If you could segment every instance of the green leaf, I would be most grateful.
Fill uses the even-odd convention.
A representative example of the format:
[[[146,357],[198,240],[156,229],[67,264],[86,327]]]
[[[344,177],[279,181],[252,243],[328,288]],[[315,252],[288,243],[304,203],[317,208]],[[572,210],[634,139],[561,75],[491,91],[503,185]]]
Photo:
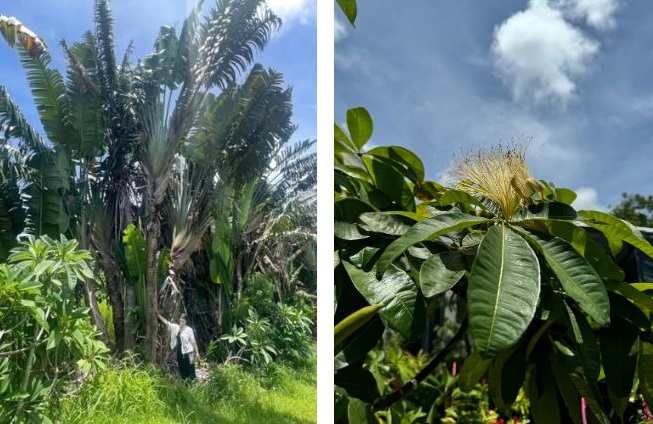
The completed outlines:
[[[349,396],[359,399],[367,403],[372,403],[379,395],[375,380],[372,374],[369,370],[361,368],[357,366],[349,366],[335,372],[334,379],[334,384],[339,387],[345,390]]]
[[[398,214],[391,212],[369,212],[367,213],[362,213],[359,218],[362,229],[368,232],[372,232],[398,236],[405,234],[411,226],[405,223],[400,219]],[[415,220],[419,220],[422,218],[415,215],[413,219]]]
[[[410,339],[417,335],[421,329],[425,312],[425,307],[423,301],[418,295],[418,291],[414,282],[407,273],[394,266],[378,281],[374,271],[366,272],[347,262],[342,263],[356,288],[369,304],[381,304],[386,305],[379,313],[387,322],[405,337]]]
[[[574,424],[581,424],[581,419],[580,398],[576,389],[571,380],[568,370],[555,355],[551,354],[549,357],[551,366],[551,370],[553,374],[561,396],[566,406],[570,416]]]
[[[353,240],[360,240],[365,239],[370,237],[367,235],[361,234],[358,228],[358,225],[350,223],[342,222],[334,222],[334,236],[339,239],[352,241]]]
[[[355,21],[357,14],[357,5],[356,0],[337,0],[337,2],[342,11],[345,15],[352,26],[355,26]]]
[[[376,147],[366,152],[366,154],[381,158],[387,159],[391,165],[397,169],[406,177],[417,184],[424,180],[424,167],[420,158],[411,151],[401,146],[382,146],[380,147]]]
[[[378,262],[378,271],[381,275],[398,256],[399,256],[409,247],[420,242],[430,239],[434,239],[442,235],[488,222],[488,219],[469,215],[458,212],[448,212],[434,217],[423,220],[417,223],[412,227],[401,237],[392,242],[385,250]]]
[[[601,339],[601,344],[600,344],[603,366],[608,387],[612,395],[619,399],[628,398],[632,388],[633,380],[637,363],[638,333],[637,328],[617,317],[613,317],[613,321],[610,327],[602,329],[600,333]]]
[[[356,363],[366,358],[368,352],[376,346],[381,338],[386,328],[381,319],[377,315],[356,331],[349,337],[343,341],[342,350],[335,358],[334,363],[347,365]],[[343,368],[337,366],[336,369]]]
[[[450,289],[465,275],[466,265],[463,255],[459,252],[451,251],[445,251],[430,256],[422,265],[420,271],[420,287],[424,296],[428,298],[433,297]]]
[[[544,235],[538,235],[530,231],[526,233],[519,231],[532,242],[535,247],[543,256],[547,264],[559,280],[566,293],[578,303],[581,309],[593,318],[600,326],[607,326],[610,321],[610,306],[606,289],[601,279],[596,272],[580,254],[570,245],[561,239]]]
[[[588,409],[594,416],[600,424],[610,424],[610,421],[604,411],[594,384],[590,385],[583,377],[574,372],[570,373],[570,379],[578,391],[579,394],[585,399]]]
[[[578,212],[579,216],[586,218],[585,223],[590,226],[600,231],[604,234],[608,241],[613,254],[616,255],[621,250],[622,242],[626,242],[637,248],[653,259],[653,246],[647,241],[642,236],[633,226],[626,222],[609,214],[597,211],[589,211],[583,210]]]
[[[584,316],[576,310],[572,308],[564,302],[564,305],[567,312],[567,320],[571,328],[574,339],[574,343],[579,354],[585,375],[589,381],[594,382],[598,379],[601,368],[601,361],[599,349],[597,341],[593,331],[591,327]]]
[[[466,392],[471,391],[474,387],[485,374],[489,367],[492,361],[491,359],[484,359],[478,351],[474,351],[471,355],[466,358],[462,366],[458,375],[458,383],[461,389]]]
[[[344,198],[334,203],[334,220],[337,221],[347,222],[355,224],[358,222],[360,215],[366,212],[373,212],[374,208],[367,203],[359,199],[353,198]]]
[[[372,119],[368,111],[362,107],[358,107],[347,110],[347,125],[351,139],[358,150],[364,146],[371,137],[373,130],[373,124]]]
[[[467,295],[471,334],[477,348],[484,357],[491,357],[517,342],[533,319],[540,293],[540,270],[535,254],[526,241],[505,225],[498,225],[489,229],[480,245],[470,273]]]
[[[349,424],[378,424],[378,422],[373,414],[371,406],[357,399],[351,399],[348,406],[347,413]]]
[[[599,244],[585,228],[580,228],[571,222],[555,221],[544,222],[550,234],[566,241],[572,245],[594,268],[602,279],[614,281],[623,281],[625,273],[613,260],[603,246]]]
[[[560,415],[560,408],[558,402],[555,381],[550,370],[539,367],[533,368],[530,374],[526,387],[527,394],[530,404],[530,409],[535,424],[558,424],[561,422]]]
[[[653,405],[653,345],[640,341],[639,352],[638,367],[639,387],[645,400],[648,405]]]
[[[567,188],[555,188],[555,197],[558,202],[564,203],[570,205],[576,200],[577,194],[573,191]]]
[[[647,309],[653,313],[653,298],[649,295],[638,289],[637,283],[633,284],[623,283],[616,283],[614,284],[608,284],[607,287],[610,290],[617,292],[636,303],[638,305]]]
[[[553,202],[547,202],[543,203],[538,203],[527,207],[522,210],[514,217],[512,221],[515,222],[533,220],[562,220],[564,221],[576,219],[577,215],[576,211],[571,207],[565,203]]]
[[[511,406],[514,402],[524,382],[526,368],[525,353],[525,344],[514,348],[512,348],[499,353],[493,363],[488,380],[490,393],[495,405],[501,410],[505,412],[509,412]]]
[[[440,197],[439,202],[439,206],[446,206],[450,205],[454,203],[465,203],[477,206],[481,208],[481,209],[485,209],[485,205],[475,197],[465,192],[459,190],[453,189],[449,189]]]
[[[337,324],[334,329],[334,345],[338,348],[346,338],[353,334],[357,330],[370,321],[383,306],[382,304],[376,304],[374,305],[366,306],[351,314]]]
[[[334,151],[336,153],[353,153],[357,152],[356,147],[343,130],[336,124],[334,124],[334,142],[335,140]]]
[[[374,158],[364,157],[363,160],[373,180],[375,186],[389,199],[394,202],[402,208],[411,211],[415,210],[413,193],[403,175],[396,169],[385,162]]]

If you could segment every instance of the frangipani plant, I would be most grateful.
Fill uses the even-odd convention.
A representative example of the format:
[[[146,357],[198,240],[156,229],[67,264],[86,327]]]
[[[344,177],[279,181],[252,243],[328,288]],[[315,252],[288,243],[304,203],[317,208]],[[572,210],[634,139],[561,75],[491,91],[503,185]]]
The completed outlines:
[[[571,421],[579,424],[581,396],[598,422],[608,423],[597,384],[600,377],[606,379],[611,406],[618,416],[623,416],[637,376],[644,398],[653,402],[653,336],[648,312],[653,311],[653,299],[643,291],[653,286],[624,283],[624,273],[614,259],[626,242],[653,258],[653,248],[635,227],[604,212],[573,209],[574,192],[534,179],[525,162],[526,143],[492,147],[463,155],[453,166],[451,189],[425,180],[422,162],[395,146],[362,150],[372,132],[372,120],[363,108],[348,111],[348,133],[336,127],[335,277],[336,281],[336,324],[347,318],[347,338],[337,333],[335,380],[340,403],[348,403],[348,417],[368,417],[371,412],[387,408],[421,382],[458,342],[469,335],[475,348],[462,367],[459,379],[473,383],[486,376],[494,404],[507,410],[523,386],[527,391],[535,423]],[[382,396],[365,366],[366,353],[377,344],[385,327],[393,328],[409,340],[421,337],[427,317],[434,318],[433,300],[445,295],[458,300],[465,314],[456,337],[420,373],[397,392]],[[373,311],[368,305],[383,305],[376,315]],[[397,194],[412,193],[412,202]]]

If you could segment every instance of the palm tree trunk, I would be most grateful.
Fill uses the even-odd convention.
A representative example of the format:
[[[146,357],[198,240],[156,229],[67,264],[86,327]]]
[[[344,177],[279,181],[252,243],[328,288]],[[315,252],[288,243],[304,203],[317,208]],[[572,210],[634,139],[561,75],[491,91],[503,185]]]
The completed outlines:
[[[100,257],[105,275],[107,292],[113,311],[113,318],[115,341],[114,351],[120,355],[124,349],[124,336],[125,332],[124,323],[124,307],[121,286],[121,273],[113,255],[105,251],[100,251]]]
[[[105,321],[103,317],[100,312],[99,307],[93,286],[92,282],[86,281],[83,286],[88,304],[90,309],[92,323],[97,327],[100,332],[100,337],[103,342],[108,345],[109,343],[109,339]]]
[[[149,213],[149,222],[146,227],[145,236],[147,243],[147,270],[145,284],[145,309],[146,345],[148,361],[154,364],[157,360],[158,306],[158,282],[157,269],[158,262],[157,257],[161,225],[156,209],[152,201]]]
[[[134,313],[136,306],[136,292],[134,284],[126,284],[125,291],[125,306],[124,310],[126,311],[125,324],[125,331],[124,348],[126,351],[134,348],[136,336],[136,317]]]

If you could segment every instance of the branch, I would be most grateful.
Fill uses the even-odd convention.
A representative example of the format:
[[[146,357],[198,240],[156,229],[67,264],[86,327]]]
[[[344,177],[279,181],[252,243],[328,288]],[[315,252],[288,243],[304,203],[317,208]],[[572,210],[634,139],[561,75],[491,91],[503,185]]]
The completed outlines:
[[[467,329],[468,324],[467,319],[465,319],[454,336],[444,348],[410,381],[405,384],[398,390],[387,395],[373,404],[372,408],[374,412],[386,409],[404,397],[413,390],[429,375],[434,371],[453,349],[457,343],[463,339]]]

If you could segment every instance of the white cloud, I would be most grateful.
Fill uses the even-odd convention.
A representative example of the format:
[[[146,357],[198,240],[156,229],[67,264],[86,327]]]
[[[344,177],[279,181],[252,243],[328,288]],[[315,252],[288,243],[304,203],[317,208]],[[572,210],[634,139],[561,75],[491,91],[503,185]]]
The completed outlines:
[[[598,193],[595,188],[589,187],[581,187],[575,190],[577,197],[572,204],[576,210],[592,210],[607,211],[607,208],[600,203],[598,197]]]
[[[617,0],[556,0],[553,4],[555,7],[560,9],[563,13],[571,18],[585,20],[586,24],[600,30],[609,30],[614,28],[616,24],[613,16],[618,9],[620,5]]]
[[[336,43],[340,41],[348,36],[347,28],[345,24],[339,19],[335,17],[334,24],[334,42]]]
[[[293,22],[297,21],[304,25],[315,19],[316,13],[316,0],[266,0],[268,7],[278,16],[283,20],[284,26],[288,26]]]
[[[565,20],[563,13],[559,10],[552,8],[546,0],[531,0],[526,10],[517,13],[495,28],[492,50],[495,65],[500,76],[511,85],[514,98],[519,100],[532,95],[536,101],[549,100],[558,100],[564,103],[573,97],[576,86],[575,79],[586,73],[591,60],[599,50],[599,44],[586,36],[578,29]]]

